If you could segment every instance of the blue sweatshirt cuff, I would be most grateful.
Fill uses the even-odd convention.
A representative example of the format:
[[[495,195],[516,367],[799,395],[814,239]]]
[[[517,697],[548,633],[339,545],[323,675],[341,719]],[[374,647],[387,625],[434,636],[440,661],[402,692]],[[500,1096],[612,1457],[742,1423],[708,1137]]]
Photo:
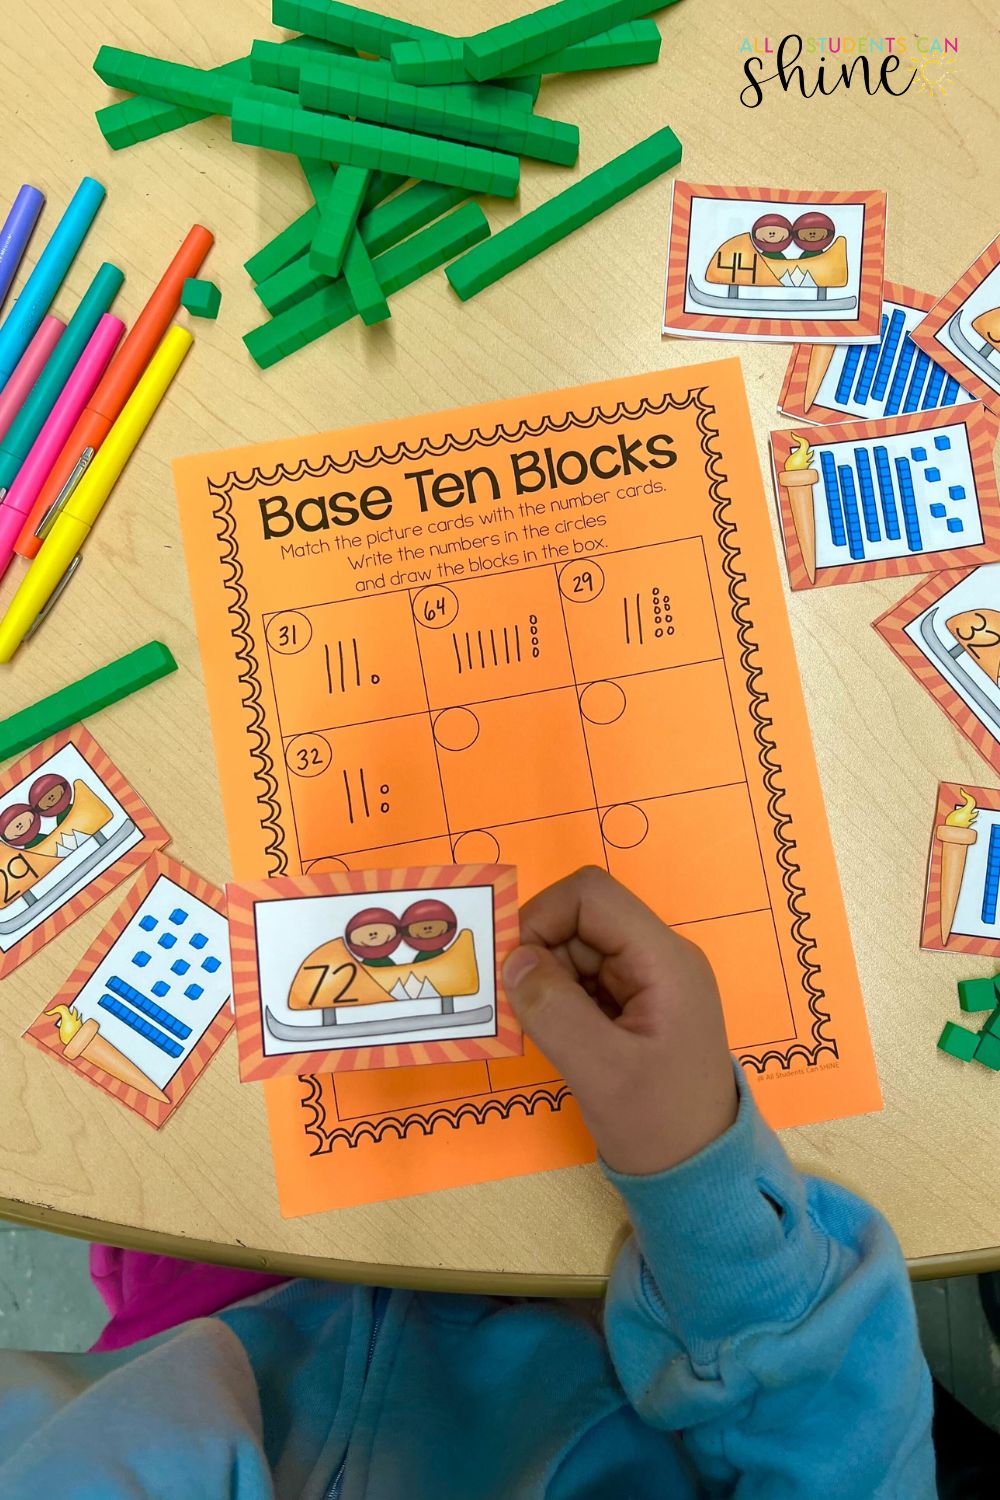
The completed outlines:
[[[761,1118],[741,1069],[735,1065],[739,1095],[738,1115],[731,1128],[694,1157],[660,1174],[632,1176],[615,1172],[602,1162],[603,1170],[625,1201],[644,1264],[641,1295],[685,1348],[705,1350],[754,1326],[791,1323],[803,1317],[820,1291],[829,1258],[829,1238],[814,1226],[808,1212],[804,1180],[790,1163],[778,1139]]]

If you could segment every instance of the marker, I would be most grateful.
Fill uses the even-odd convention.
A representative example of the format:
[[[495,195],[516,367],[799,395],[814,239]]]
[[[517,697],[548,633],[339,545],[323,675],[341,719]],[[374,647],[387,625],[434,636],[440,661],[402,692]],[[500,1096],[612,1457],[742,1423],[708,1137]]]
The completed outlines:
[[[100,321],[22,466],[17,478],[0,506],[0,578],[5,572],[14,554],[14,544],[63,444],[105,371],[125,328],[121,320],[106,313]]]
[[[0,438],[8,431],[58,343],[66,327],[63,320],[54,316],[46,316],[42,320],[0,395]]]
[[[0,231],[0,306],[5,299],[45,201],[44,194],[32,185],[24,185],[20,189]]]
[[[0,499],[12,484],[20,467],[82,355],[102,315],[107,312],[124,279],[124,275],[116,266],[106,263],[101,266],[69,322],[65,331],[0,445]]]
[[[135,322],[57,460],[16,546],[19,554],[33,559],[40,545],[35,533],[39,522],[55,501],[66,497],[100,447],[177,312],[185,280],[196,275],[215,239],[204,226],[193,226],[146,305]]]
[[[87,233],[106,194],[105,186],[90,177],[84,177],[0,330],[0,391],[5,386],[64,279]]]
[[[75,572],[80,560],[80,549],[193,342],[191,332],[176,324],[167,332],[84,476],[53,516],[37,556],[18,589],[0,626],[0,662],[8,662],[24,638],[41,622]]]

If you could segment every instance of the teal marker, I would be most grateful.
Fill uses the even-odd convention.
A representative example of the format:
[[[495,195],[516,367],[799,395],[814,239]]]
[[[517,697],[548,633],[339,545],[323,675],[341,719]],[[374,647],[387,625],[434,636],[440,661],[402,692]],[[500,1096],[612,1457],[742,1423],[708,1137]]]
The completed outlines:
[[[14,421],[0,444],[0,498],[10,488],[23,462],[85,349],[102,316],[108,311],[124,280],[124,273],[113,264],[104,263],[95,276]]]
[[[84,177],[41,254],[38,261],[0,330],[0,392],[4,388],[43,318],[46,314],[88,232],[106,193],[105,187],[93,178]]]

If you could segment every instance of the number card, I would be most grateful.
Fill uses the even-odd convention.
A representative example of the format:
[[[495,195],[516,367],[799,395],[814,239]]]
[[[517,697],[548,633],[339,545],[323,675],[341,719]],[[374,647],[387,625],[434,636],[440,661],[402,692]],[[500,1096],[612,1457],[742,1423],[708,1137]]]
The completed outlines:
[[[522,1055],[524,1041],[500,982],[501,964],[518,942],[517,874],[507,867],[470,865],[283,878],[227,888],[241,1080],[245,1082],[284,1075],[448,1063]]]
[[[149,861],[125,899],[57,995],[24,1033],[26,1040],[66,1064],[156,1127],[164,1125],[233,1027],[231,973],[227,925],[222,892],[172,860],[158,853]]]
[[[0,978],[6,975],[92,906],[167,843],[169,835],[84,727],[79,726],[48,739],[13,764],[0,778]]]
[[[921,938],[922,948],[1000,958],[1000,790],[943,783],[939,785],[931,840]]]
[[[975,569],[941,572],[926,580],[873,622],[876,630],[988,763],[1000,774],[1000,564],[989,564]]]
[[[968,391],[994,413],[1000,416],[1000,239],[998,235],[951,289],[925,316],[912,334],[918,348],[939,364]]]
[[[914,343],[911,334],[935,302],[930,295],[896,283],[884,283],[879,343],[837,345],[799,344],[792,351],[778,403],[779,410],[793,418],[824,424],[836,422],[846,417],[866,420],[954,406],[974,400],[953,376]]]
[[[964,406],[865,423],[848,423],[773,432],[770,439],[774,489],[778,503],[791,588],[796,590],[942,569],[988,561],[1000,555],[1000,507],[992,459],[994,431],[978,402]]]
[[[670,227],[663,332],[691,337],[749,341],[832,343],[877,343],[879,336],[882,301],[886,195],[881,192],[795,192],[781,189],[710,186],[674,181]]]
[[[772,1120],[784,1124],[879,1107],[878,1089],[822,805],[738,361],[730,360],[181,461],[175,472],[236,881],[448,866],[514,866],[523,899],[588,862],[602,865],[709,954],[719,978],[731,1042]],[[522,1055],[362,1068],[351,1050],[305,1075],[264,1082],[282,1210],[289,1215],[589,1161],[594,1151],[576,1104],[549,1061],[526,1040]],[[311,1019],[288,1005],[285,973],[264,1000],[282,1026]]]

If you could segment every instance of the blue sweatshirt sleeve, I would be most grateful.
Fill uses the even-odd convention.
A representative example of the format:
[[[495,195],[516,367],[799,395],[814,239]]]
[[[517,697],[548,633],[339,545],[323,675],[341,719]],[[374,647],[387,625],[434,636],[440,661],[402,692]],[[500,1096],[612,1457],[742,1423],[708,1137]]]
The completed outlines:
[[[842,1500],[932,1500],[936,1493],[931,1435],[931,1386],[919,1343],[907,1272],[897,1242],[878,1211],[841,1187],[798,1174],[757,1110],[742,1073],[737,1069],[741,1102],[734,1126],[697,1156],[664,1173],[635,1178],[604,1169],[625,1200],[634,1231],[614,1266],[606,1308],[606,1334],[614,1362],[630,1403],[647,1423],[679,1434],[707,1496],[745,1500],[811,1500],[828,1493]]]

